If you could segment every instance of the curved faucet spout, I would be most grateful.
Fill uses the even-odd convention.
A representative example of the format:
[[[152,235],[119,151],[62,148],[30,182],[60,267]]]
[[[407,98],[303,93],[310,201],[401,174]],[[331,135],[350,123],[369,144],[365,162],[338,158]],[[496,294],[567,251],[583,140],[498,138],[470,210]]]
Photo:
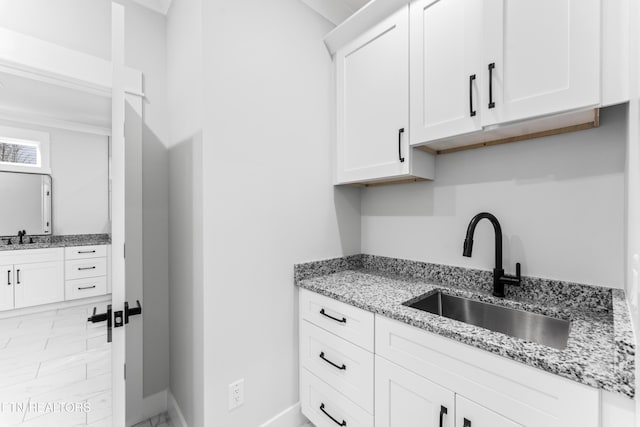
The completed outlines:
[[[493,214],[486,212],[481,212],[473,217],[468,226],[464,243],[463,256],[467,257],[471,257],[473,246],[473,238],[477,224],[483,219],[487,219],[492,223],[495,234],[495,244],[496,270],[502,270],[502,232],[500,224],[497,218]]]

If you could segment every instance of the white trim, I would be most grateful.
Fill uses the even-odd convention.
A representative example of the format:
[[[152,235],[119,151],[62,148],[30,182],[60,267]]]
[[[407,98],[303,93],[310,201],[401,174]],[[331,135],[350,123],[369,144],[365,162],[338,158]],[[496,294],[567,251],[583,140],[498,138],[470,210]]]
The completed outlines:
[[[21,114],[6,109],[0,108],[0,120],[11,122],[22,125],[38,126],[85,133],[106,136],[111,136],[111,128],[91,125],[78,122],[54,119],[34,114]]]
[[[101,303],[107,303],[111,301],[111,294],[92,297],[75,300],[66,301],[18,309],[8,310],[0,312],[0,319],[10,318],[18,316],[29,315],[42,312],[64,309],[80,306],[93,304],[97,305]]]
[[[148,419],[152,417],[163,413],[167,411],[167,406],[168,392],[166,389],[162,391],[143,398],[142,407],[140,413],[140,419],[135,422],[143,421]]]
[[[304,425],[308,422],[307,418],[302,415],[300,401],[286,409],[276,415],[264,423],[259,426],[262,427],[299,427]]]
[[[176,400],[175,399],[170,390],[167,390],[167,409],[173,425],[175,427],[189,427]]]

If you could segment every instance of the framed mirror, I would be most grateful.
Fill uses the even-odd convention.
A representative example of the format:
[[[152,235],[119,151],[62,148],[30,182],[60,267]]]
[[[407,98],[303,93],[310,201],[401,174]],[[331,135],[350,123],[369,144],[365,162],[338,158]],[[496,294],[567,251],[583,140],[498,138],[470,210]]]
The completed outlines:
[[[50,175],[0,171],[0,236],[16,236],[19,230],[26,230],[28,235],[46,235],[52,233],[52,219],[51,210],[52,202],[52,180]]]

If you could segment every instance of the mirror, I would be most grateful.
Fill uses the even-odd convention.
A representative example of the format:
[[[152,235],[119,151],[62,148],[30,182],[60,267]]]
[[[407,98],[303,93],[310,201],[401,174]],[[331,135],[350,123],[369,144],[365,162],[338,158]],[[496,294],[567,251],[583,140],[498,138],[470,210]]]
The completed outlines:
[[[52,189],[51,175],[10,172],[0,172],[0,236],[16,236],[19,230],[26,230],[28,235],[36,235],[51,234],[52,226],[51,211]]]

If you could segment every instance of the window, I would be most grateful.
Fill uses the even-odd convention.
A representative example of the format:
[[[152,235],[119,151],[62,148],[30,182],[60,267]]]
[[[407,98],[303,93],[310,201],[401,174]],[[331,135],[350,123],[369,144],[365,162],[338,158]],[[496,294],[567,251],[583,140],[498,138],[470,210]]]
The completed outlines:
[[[3,163],[13,164],[28,165],[39,167],[41,164],[41,158],[37,142],[14,140],[6,138],[0,138],[0,162]]]
[[[26,129],[0,126],[0,171],[6,171],[36,173],[41,173],[50,174],[49,151],[50,137],[48,133]]]

